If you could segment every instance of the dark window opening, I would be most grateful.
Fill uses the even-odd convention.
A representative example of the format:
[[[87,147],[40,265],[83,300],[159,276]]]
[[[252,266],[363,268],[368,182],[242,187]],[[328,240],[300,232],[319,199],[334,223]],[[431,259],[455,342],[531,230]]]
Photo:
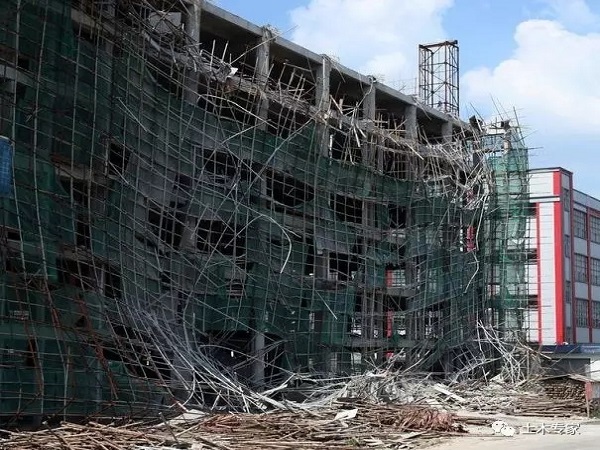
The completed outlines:
[[[154,60],[154,64],[148,66],[151,74],[153,75],[158,85],[164,89],[167,92],[178,98],[181,98],[183,92],[182,75],[176,66],[172,65],[168,65],[163,62],[158,60]]]
[[[526,253],[526,259],[529,264],[534,263],[538,261],[538,256],[537,249],[533,248],[535,249],[529,249]]]
[[[529,295],[528,297],[527,306],[528,308],[533,309],[537,309],[538,307],[538,296],[536,295]]]
[[[73,28],[74,35],[78,37],[78,39],[85,41],[90,44],[93,48],[97,48],[100,43],[98,33],[94,32],[93,29],[89,29],[85,28],[81,25],[75,26]]]
[[[186,208],[189,204],[191,200],[192,194],[192,178],[186,175],[182,174],[177,174],[175,179],[174,188],[174,200],[170,202],[170,208],[182,209]]]
[[[333,159],[356,164],[362,162],[362,150],[356,134],[351,131],[334,130],[330,137],[330,157]]]
[[[98,287],[93,267],[86,263],[68,259],[57,259],[58,279],[58,284],[74,286],[83,290],[94,290]]]
[[[214,150],[204,150],[201,164],[198,165],[202,167],[200,176],[204,181],[208,181],[215,185],[220,185],[227,186],[237,174],[239,167],[239,161],[231,154]]]
[[[166,210],[161,212],[158,208],[151,207],[148,211],[148,221],[153,234],[165,245],[174,249],[179,248],[183,234],[184,226],[185,214],[178,212],[174,212]]]
[[[74,324],[75,327],[78,328],[89,328],[89,322],[87,317],[85,316],[80,316]]]
[[[304,269],[304,276],[315,276],[315,249],[313,241],[312,242],[312,238],[306,246],[306,255]]]
[[[323,321],[324,315],[323,311],[315,311],[314,314],[314,332],[318,334],[322,332],[323,328]]]
[[[468,177],[466,172],[462,170],[459,170],[458,173],[458,181],[461,185],[466,186]]]
[[[244,233],[237,233],[234,227],[221,221],[200,220],[198,226],[198,236],[197,247],[200,251],[209,253],[215,251],[224,255],[239,257],[245,253],[245,238]]]
[[[121,145],[115,142],[111,142],[109,146],[108,163],[108,170],[109,174],[117,176],[122,176],[125,172],[128,163],[130,158],[130,153],[128,149]]]
[[[530,203],[525,206],[525,211],[526,215],[531,217],[535,217],[536,213],[536,204],[534,203]]]
[[[388,211],[390,219],[390,227],[395,229],[398,228],[405,228],[407,219],[407,209],[406,207],[390,205],[388,208]]]
[[[314,192],[313,188],[298,180],[293,177],[280,174],[281,173],[273,172],[267,178],[267,195],[272,198],[277,202],[291,208],[297,207],[303,203],[311,201],[314,199]]]
[[[243,92],[232,78],[228,78],[225,83],[220,86],[222,89],[222,98],[218,100],[218,104],[211,108],[220,119],[230,120],[235,124],[239,126],[243,124],[254,124],[256,120],[254,114],[248,113],[254,111],[255,101],[255,97],[249,93]]]
[[[90,206],[89,190],[90,186],[87,181],[70,178],[62,178],[60,181],[62,186],[69,195],[72,201],[72,205],[75,210],[76,219],[75,230],[75,245],[86,248],[91,248]]]
[[[307,116],[295,110],[284,107],[279,107],[275,105],[270,105],[267,132],[276,136],[280,139],[286,139],[290,138],[295,139],[301,136],[300,130],[309,120]]]
[[[332,205],[338,219],[345,222],[356,223],[362,223],[363,203],[361,199],[356,199],[337,194],[331,196]]]
[[[0,239],[3,240],[20,241],[21,237],[19,229],[12,228],[8,227],[0,227]]]
[[[36,367],[36,362],[38,357],[37,348],[37,342],[33,339],[29,339],[28,342],[26,355],[24,363],[25,367],[31,368]]]
[[[127,370],[132,374],[139,377],[150,379],[161,379],[169,380],[171,374],[169,366],[157,351],[149,350],[139,345],[131,345],[127,344],[127,350],[119,348],[103,348],[103,355],[107,360],[116,361],[123,363]]]
[[[6,272],[12,273],[15,274],[19,274],[23,272],[23,267],[21,263],[17,261],[17,259],[16,255],[7,255],[6,259],[5,260],[5,268]]]
[[[105,291],[104,293],[106,297],[116,299],[122,298],[122,290],[121,277],[116,268],[110,267],[105,271],[105,283],[104,287]]]
[[[407,160],[406,156],[400,153],[385,151],[383,155],[383,166],[384,174],[391,176],[398,179],[406,179],[408,176],[408,167]]]
[[[160,277],[162,285],[163,283],[165,286],[169,286],[173,283],[171,273],[168,271],[162,271]]]
[[[330,278],[339,281],[348,281],[353,280],[358,271],[358,262],[357,258],[347,254],[331,253],[330,256]]]
[[[15,57],[17,60],[17,67],[26,71],[29,69],[29,65],[30,61],[26,56],[22,54],[16,55],[16,50],[11,47],[2,45],[0,48],[0,61],[5,62],[12,66],[15,61]]]

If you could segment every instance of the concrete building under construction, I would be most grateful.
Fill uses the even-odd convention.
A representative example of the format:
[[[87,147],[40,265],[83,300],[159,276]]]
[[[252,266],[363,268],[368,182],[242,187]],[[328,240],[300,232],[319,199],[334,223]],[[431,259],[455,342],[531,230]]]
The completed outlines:
[[[269,27],[258,27],[211,4],[190,0],[7,0],[0,17],[0,185],[1,196],[0,415],[11,420],[41,416],[138,415],[178,401],[247,408],[244,392],[265,390],[298,373],[318,377],[347,376],[392,359],[400,365],[420,361],[425,368],[442,372],[473,362],[469,349],[482,350],[475,342],[482,325],[514,340],[521,337],[527,312],[527,152],[515,123],[506,119],[490,125],[473,118],[468,124],[458,118],[458,47],[456,41],[420,47],[420,96],[409,96],[286,40]]]

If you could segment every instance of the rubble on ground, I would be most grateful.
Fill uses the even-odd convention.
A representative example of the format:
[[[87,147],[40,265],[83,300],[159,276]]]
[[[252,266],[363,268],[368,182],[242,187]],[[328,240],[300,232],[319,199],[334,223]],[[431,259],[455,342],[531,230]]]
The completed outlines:
[[[65,423],[58,427],[34,432],[6,432],[0,440],[0,448],[45,450],[58,448],[70,450],[107,449],[115,450],[184,449],[226,449],[230,450],[254,448],[283,450],[288,449],[355,449],[360,448],[407,449],[426,445],[439,438],[464,433],[467,425],[491,425],[498,414],[528,416],[573,416],[582,414],[584,407],[578,399],[550,399],[538,383],[524,382],[514,385],[497,379],[486,382],[449,383],[413,374],[380,371],[313,389],[313,397],[299,403],[280,399],[275,402],[280,407],[258,413],[209,413],[190,410],[176,417],[153,424],[141,423],[117,426],[91,422],[85,425]],[[480,413],[474,417],[465,412]]]

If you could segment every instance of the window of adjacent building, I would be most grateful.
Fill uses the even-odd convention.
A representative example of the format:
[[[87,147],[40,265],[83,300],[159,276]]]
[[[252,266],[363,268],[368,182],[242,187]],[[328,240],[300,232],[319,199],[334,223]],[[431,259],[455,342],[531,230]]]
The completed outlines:
[[[565,281],[565,294],[564,292],[565,298],[565,302],[567,303],[571,303],[572,295],[572,290],[571,281]]]
[[[595,328],[600,329],[600,302],[592,301],[592,327]]]
[[[565,336],[565,341],[567,342],[571,342],[572,338],[572,328],[568,326],[566,327]]]
[[[590,235],[591,241],[596,243],[600,243],[600,217],[592,216],[590,216]]]
[[[570,236],[566,235],[564,241],[564,249],[565,257],[570,257],[571,253],[571,243]]]
[[[576,314],[576,323],[578,327],[589,327],[588,314],[588,301],[584,299],[577,299],[576,307],[577,305]]]
[[[587,256],[579,254],[575,254],[574,260],[575,278],[575,282],[579,282],[588,283],[588,260]]]
[[[600,286],[600,259],[592,258],[591,259],[591,284]]]
[[[571,197],[569,189],[565,188],[563,188],[563,204],[564,210],[570,211]]]
[[[574,236],[580,238],[587,239],[587,218],[584,212],[578,210],[574,210],[573,215],[573,232]]]

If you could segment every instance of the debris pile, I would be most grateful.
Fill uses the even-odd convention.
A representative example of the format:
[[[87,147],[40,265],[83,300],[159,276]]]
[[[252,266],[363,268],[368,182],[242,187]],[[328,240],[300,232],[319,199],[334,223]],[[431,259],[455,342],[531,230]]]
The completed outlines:
[[[165,419],[153,424],[146,422],[120,426],[91,422],[86,425],[67,424],[34,432],[7,431],[0,439],[0,448],[42,450],[60,448],[71,450],[106,449],[118,450],[183,449],[212,449],[231,450],[253,448],[285,450],[290,449],[331,449],[382,448],[405,449],[417,447],[448,436],[466,432],[466,425],[491,425],[499,414],[526,416],[564,417],[583,414],[585,406],[579,399],[552,399],[545,394],[541,385],[536,382],[508,383],[496,378],[488,382],[442,383],[427,376],[404,372],[375,371],[343,382],[332,380],[320,386],[313,385],[312,396],[301,402],[270,398],[266,403],[271,407],[258,413],[226,412],[219,413],[188,410],[183,414],[170,420]],[[486,414],[473,416],[472,411]]]
[[[176,419],[153,426],[134,425],[117,427],[92,423],[85,425],[64,424],[54,429],[47,429],[37,432],[9,432],[4,440],[0,440],[0,448],[43,450],[61,448],[72,450],[111,449],[216,449],[227,450],[256,448],[267,449],[351,449],[374,447],[380,448],[408,449],[440,437],[465,432],[462,423],[453,414],[410,405],[378,405],[361,402],[337,402],[329,407],[318,411],[277,411],[260,414],[241,413],[201,415],[191,419]]]

